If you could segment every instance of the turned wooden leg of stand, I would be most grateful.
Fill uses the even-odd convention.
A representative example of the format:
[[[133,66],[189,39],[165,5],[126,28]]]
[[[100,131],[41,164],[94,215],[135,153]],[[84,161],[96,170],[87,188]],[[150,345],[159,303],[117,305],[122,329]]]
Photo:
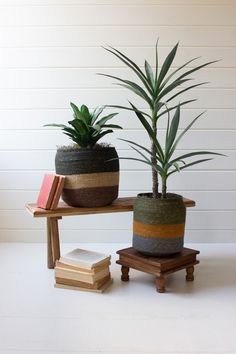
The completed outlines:
[[[55,265],[56,260],[59,260],[60,256],[60,245],[59,234],[58,223],[58,219],[61,219],[61,217],[54,217],[50,218],[47,218],[47,229],[48,249],[48,268],[52,269]]]
[[[121,274],[122,272],[121,279],[123,281],[129,281],[129,267],[123,266],[121,266]]]
[[[161,276],[157,276],[156,281],[156,288],[157,292],[162,293],[166,292],[165,291],[165,280],[164,276],[160,275]]]
[[[186,274],[187,272],[186,277],[186,281],[193,281],[194,279],[194,266],[191,266],[186,268]]]

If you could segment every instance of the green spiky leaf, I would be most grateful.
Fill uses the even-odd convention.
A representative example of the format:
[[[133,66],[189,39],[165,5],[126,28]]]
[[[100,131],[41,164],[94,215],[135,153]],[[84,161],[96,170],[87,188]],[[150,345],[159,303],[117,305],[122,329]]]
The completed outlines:
[[[170,125],[169,132],[168,137],[167,135],[166,148],[166,153],[167,155],[169,151],[173,144],[175,140],[179,125],[180,117],[180,107],[178,106],[176,110],[173,118]]]
[[[168,72],[175,57],[179,43],[178,42],[167,56],[162,66],[157,82],[157,88],[159,88],[167,73]]]
[[[145,68],[146,76],[150,86],[154,89],[153,90],[155,89],[155,81],[152,68],[150,64],[145,60]]]

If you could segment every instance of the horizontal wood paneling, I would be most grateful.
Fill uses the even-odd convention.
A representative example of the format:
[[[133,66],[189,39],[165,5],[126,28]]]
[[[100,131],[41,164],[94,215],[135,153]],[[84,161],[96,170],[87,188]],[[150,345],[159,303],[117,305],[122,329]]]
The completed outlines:
[[[196,202],[195,208],[190,211],[216,210],[221,210],[225,211],[230,210],[236,211],[236,190],[230,190],[229,191],[223,190],[201,190],[199,191],[194,189],[192,190],[185,190],[168,188],[170,192],[177,193],[183,196],[193,200]],[[135,196],[141,192],[150,192],[150,186],[146,190],[144,189],[143,191],[139,190],[124,191],[120,190],[118,195],[122,197],[125,196]]]
[[[85,230],[81,231],[75,230],[62,230],[60,234],[61,242],[86,243],[94,242],[99,243],[109,242],[114,243],[127,243],[131,244],[132,240],[132,232],[129,230],[113,230],[112,232],[109,230]],[[235,236],[235,231],[225,229],[223,233],[222,230],[187,230],[185,233],[185,242],[188,243],[192,242],[197,243],[231,243],[236,241]],[[37,230],[26,229],[17,231],[13,229],[4,230],[0,230],[0,242],[6,242],[6,240],[9,242],[46,242],[46,233],[45,228]],[[46,251],[46,244],[45,246],[45,253]],[[45,261],[46,263],[46,256]]]
[[[0,22],[1,26],[70,26],[77,25],[81,26],[96,25],[100,26],[109,25],[113,26],[117,25],[121,26],[126,25],[132,26],[133,25],[143,26],[157,25],[172,26],[179,25],[191,26],[195,25],[199,26],[207,24],[209,25],[235,25],[235,18],[236,6],[232,7],[213,6],[165,6],[144,4],[133,6],[128,4],[125,8],[121,5],[83,6],[70,6],[24,7],[21,6],[15,7],[14,11],[8,7],[2,8],[0,15]]]
[[[26,150],[29,143],[32,150],[45,149],[54,149],[56,145],[64,145],[68,143],[68,138],[58,130],[52,131],[53,130],[37,131],[14,131],[15,139],[11,141],[12,131],[8,131],[0,132],[0,150]],[[209,149],[207,150],[216,149],[235,149],[235,131],[233,130],[222,131],[218,130],[214,131],[200,131],[195,130],[195,131],[188,132],[179,144],[179,149]],[[141,130],[131,131],[120,130],[120,131],[106,136],[106,140],[104,137],[101,141],[105,141],[114,145],[119,149],[127,149],[128,146],[126,142],[119,140],[120,139],[132,139],[149,147],[149,138]],[[163,142],[166,133],[161,129],[159,136],[160,141]]]
[[[189,131],[184,138],[180,141],[179,146],[178,144],[179,149],[209,149],[207,150],[216,149],[235,149],[235,140],[234,142],[235,134],[234,130],[221,131],[217,130],[215,131]],[[118,149],[123,149],[127,148],[127,143],[121,141],[117,138],[128,139],[133,139],[138,142],[144,144],[145,146],[149,146],[149,141],[148,136],[144,135],[142,131],[135,131],[131,132],[123,130],[122,131],[116,132],[107,137],[106,141],[110,142],[116,145]],[[165,132],[161,130],[158,137],[163,145],[165,136]]]
[[[14,189],[8,190],[0,190],[0,196],[1,200],[4,200],[4,210],[18,210],[20,209],[25,210],[25,207],[28,202],[33,201],[37,201],[39,190],[39,186],[36,191],[15,190]]]
[[[88,69],[82,68],[62,69],[56,68],[52,69],[0,69],[0,78],[1,76],[0,88],[9,89],[32,89],[55,88],[60,89],[82,88],[86,87],[91,88],[100,88],[98,89],[109,88],[116,81],[97,74],[100,72],[103,74],[114,75],[114,70],[110,68],[105,69],[93,68]],[[236,84],[235,80],[236,74],[236,69],[229,68],[225,69],[213,68],[209,68],[195,74],[195,78],[194,83],[204,82],[208,79],[209,83],[204,84],[204,88],[236,88]],[[131,74],[129,69],[117,68],[115,71],[116,76],[130,80],[134,80],[134,75]],[[189,86],[189,83],[181,86],[182,88]],[[202,60],[199,65],[203,63]]]
[[[0,167],[0,171],[23,170],[37,170],[41,171],[48,170],[54,170],[54,162],[56,150],[50,150],[42,151],[44,150],[28,151],[19,151],[16,150],[12,151],[0,151],[0,159],[1,163]],[[232,170],[236,170],[236,154],[235,150],[214,150],[214,152],[221,153],[227,156],[225,157],[211,156],[214,160],[209,161],[205,164],[201,164],[190,167],[189,170]],[[121,170],[147,170],[150,168],[145,164],[143,164],[137,161],[132,161],[124,159],[120,159],[120,166]],[[135,152],[130,150],[118,150],[118,155],[121,157],[136,157],[139,155]],[[179,150],[177,154],[182,155],[188,152],[187,150]]]
[[[10,27],[5,27],[1,28],[0,46],[7,47],[29,47],[48,46],[52,47],[61,46],[92,46],[109,44],[119,46],[138,46],[153,45],[158,37],[160,38],[160,45],[174,45],[181,37],[181,44],[184,46],[221,46],[223,47],[232,45],[232,40],[236,35],[236,27],[204,26],[189,26],[187,31],[185,26],[145,26],[141,27],[137,26],[112,26],[111,31],[105,26],[67,27],[62,28],[61,26],[55,27],[44,27],[32,27],[30,30],[26,27],[18,27],[17,29]]]
[[[220,153],[226,155],[226,157],[222,157],[210,155],[206,157],[213,159],[205,163],[200,164],[189,167],[189,170],[207,170],[211,171],[215,170],[219,171],[220,170],[236,171],[236,152],[233,150],[215,150],[214,148],[214,152]],[[123,157],[139,158],[140,157],[137,152],[128,150],[121,150],[117,152],[121,158],[120,162],[120,166],[122,170],[149,170],[149,166],[145,164],[138,161],[123,159],[122,158]],[[178,150],[172,158],[191,152],[188,150]],[[194,157],[188,161],[194,161]]]
[[[46,124],[53,123],[66,124],[72,117],[72,110],[68,108],[63,109],[30,109],[26,110],[24,109],[16,112],[15,110],[0,110],[1,115],[4,119],[4,125],[1,130],[10,130],[14,129],[19,130],[44,130],[44,131],[50,127],[42,127]],[[236,129],[236,109],[208,109],[202,117],[192,126],[192,130],[198,129],[205,130],[211,130],[213,126],[215,130],[219,129],[221,130]],[[122,110],[113,120],[114,123],[118,124],[127,129],[144,129],[134,113]],[[201,113],[204,109],[188,109],[183,107],[181,111],[180,129],[187,126],[191,119],[193,119]],[[165,128],[166,124],[166,119],[164,118],[159,120],[159,128]],[[120,110],[114,109],[107,109],[104,113],[117,112]],[[75,101],[80,106],[83,101]],[[54,130],[56,128],[49,128]],[[69,108],[69,101],[68,106]]]
[[[207,109],[206,113],[195,125],[179,146],[179,154],[196,148],[225,153],[228,157],[216,157],[212,160],[171,177],[169,181],[169,190],[196,200],[198,206],[188,211],[186,242],[235,242],[236,228],[235,222],[236,202],[236,118],[236,45],[236,4],[235,0],[106,0],[0,0],[0,113],[1,117],[0,138],[0,197],[3,205],[0,215],[0,241],[23,241],[41,242],[46,240],[45,220],[34,220],[25,210],[25,203],[36,200],[44,172],[54,172],[54,158],[57,145],[68,144],[68,139],[57,129],[42,127],[49,122],[64,123],[71,119],[72,113],[69,105],[71,101],[80,105],[84,103],[92,108],[106,104],[127,104],[128,99],[144,110],[144,105],[125,90],[112,84],[114,80],[95,75],[100,72],[132,79],[132,74],[114,57],[103,49],[103,45],[113,45],[125,52],[141,66],[146,58],[154,66],[155,56],[155,42],[158,36],[160,64],[176,42],[180,40],[180,47],[173,66],[178,67],[191,58],[201,56],[196,63],[222,59],[198,73],[194,73],[195,82],[210,81],[207,84],[185,95],[185,99],[197,98],[197,101],[182,109],[181,130],[203,110]],[[61,241],[80,242],[131,242],[132,213],[128,214],[93,216],[81,218],[67,218],[61,222]],[[103,139],[117,146],[119,156],[135,156],[126,143],[122,142],[117,138],[126,138],[149,146],[149,141],[136,117],[128,112],[122,111],[112,122],[123,125],[124,131],[118,131]],[[140,192],[150,191],[151,175],[146,166],[133,161],[121,160],[120,196],[135,195]],[[159,121],[160,136],[163,140],[165,119]]]
[[[35,69],[47,67],[54,68],[88,68],[93,67],[109,68],[120,67],[121,65],[115,57],[105,51],[101,46],[107,43],[99,43],[94,47],[34,47],[1,48],[0,67],[5,68],[17,68],[21,67],[26,68],[35,68]],[[223,59],[211,65],[212,67],[223,68],[231,68],[235,67],[236,51],[236,47],[206,47],[202,46],[196,47],[192,46],[184,47],[180,41],[180,49],[175,58],[174,66],[179,66],[191,59],[201,55],[204,61],[210,61],[218,59]],[[129,54],[139,65],[143,65],[145,57],[153,66],[155,61],[154,41],[150,46],[145,45],[131,48],[127,47],[116,47],[123,50],[127,55]],[[160,62],[162,62],[172,48],[169,46],[159,46],[159,52]]]
[[[224,190],[228,191],[232,190],[236,191],[235,185],[236,171],[183,171],[185,172],[175,174],[175,177],[170,177],[169,182],[169,188],[171,189],[187,191],[189,190],[202,191],[211,191]],[[44,172],[45,171],[0,171],[0,191],[5,189],[9,190],[13,189],[18,190],[39,190]],[[150,189],[151,185],[151,173],[148,171],[123,171],[120,180],[120,189],[124,191],[134,191],[141,190],[139,191]]]
[[[101,105],[109,104],[128,105],[127,100],[132,100],[132,102],[142,108],[143,103],[126,90],[113,88],[109,89],[93,89],[89,88],[77,89],[46,89],[40,90],[24,89],[0,90],[1,100],[2,98],[1,109],[15,109],[19,110],[24,109],[49,109],[68,108],[70,102],[77,102],[78,98],[87,105],[94,107]],[[191,93],[186,93],[185,98],[186,100],[196,98],[197,101],[190,103],[188,107],[192,108],[209,109],[213,108],[218,109],[236,109],[236,100],[235,102],[236,89],[206,89],[201,88],[192,90]],[[222,99],[222,92],[224,92],[224,99]]]

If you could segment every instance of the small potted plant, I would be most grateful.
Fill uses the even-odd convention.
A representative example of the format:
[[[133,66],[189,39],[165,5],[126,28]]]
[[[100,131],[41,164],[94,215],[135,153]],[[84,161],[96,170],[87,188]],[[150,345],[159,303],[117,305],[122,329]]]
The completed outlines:
[[[122,129],[118,126],[107,122],[119,113],[112,113],[101,117],[104,107],[98,108],[91,112],[87,106],[83,105],[79,108],[75,103],[71,103],[74,119],[68,121],[68,125],[60,124],[47,124],[46,126],[61,128],[63,132],[75,143],[71,145],[58,147],[55,159],[55,163],[56,173],[62,175],[66,176],[64,188],[62,194],[62,199],[69,205],[77,207],[98,207],[111,204],[118,196],[119,178],[119,167],[118,156],[115,147],[102,143],[97,142],[105,135],[113,132],[113,128]]]
[[[203,84],[194,84],[173,92],[177,87],[191,80],[188,75],[214,62],[209,62],[180,73],[186,66],[197,58],[191,60],[169,73],[178,48],[177,43],[166,58],[161,68],[158,64],[158,51],[156,42],[155,68],[153,70],[150,64],[145,60],[144,71],[123,53],[112,47],[105,47],[106,50],[114,55],[134,72],[138,80],[134,82],[116,76],[101,74],[117,80],[118,84],[128,89],[141,98],[147,106],[147,111],[138,109],[133,103],[129,102],[131,106],[111,106],[134,112],[144,128],[150,139],[151,145],[150,149],[143,146],[133,141],[125,140],[138,155],[137,158],[125,158],[139,161],[150,166],[152,173],[152,192],[139,194],[135,200],[134,206],[133,235],[133,247],[142,253],[155,256],[164,256],[180,252],[183,248],[186,210],[182,196],[175,194],[167,193],[167,180],[172,174],[177,173],[191,166],[210,160],[212,158],[199,158],[199,156],[214,155],[221,155],[213,152],[203,151],[189,152],[176,157],[176,149],[180,140],[202,114],[199,115],[189,123],[185,129],[179,131],[180,113],[182,106],[195,100],[190,100],[177,103],[172,103],[176,97],[193,88]],[[166,120],[166,129],[164,142],[158,139],[158,124],[161,118]],[[162,185],[160,191],[159,184],[159,178]]]

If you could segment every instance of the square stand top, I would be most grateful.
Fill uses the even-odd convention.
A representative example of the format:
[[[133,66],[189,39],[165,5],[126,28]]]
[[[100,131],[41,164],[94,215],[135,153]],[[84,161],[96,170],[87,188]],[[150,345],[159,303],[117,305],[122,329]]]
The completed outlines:
[[[170,256],[164,257],[156,257],[144,255],[138,252],[132,247],[116,251],[119,256],[118,264],[141,271],[158,276],[174,272],[178,270],[186,268],[188,266],[197,264],[200,262],[195,258],[200,252],[196,250],[185,248],[179,253]]]

